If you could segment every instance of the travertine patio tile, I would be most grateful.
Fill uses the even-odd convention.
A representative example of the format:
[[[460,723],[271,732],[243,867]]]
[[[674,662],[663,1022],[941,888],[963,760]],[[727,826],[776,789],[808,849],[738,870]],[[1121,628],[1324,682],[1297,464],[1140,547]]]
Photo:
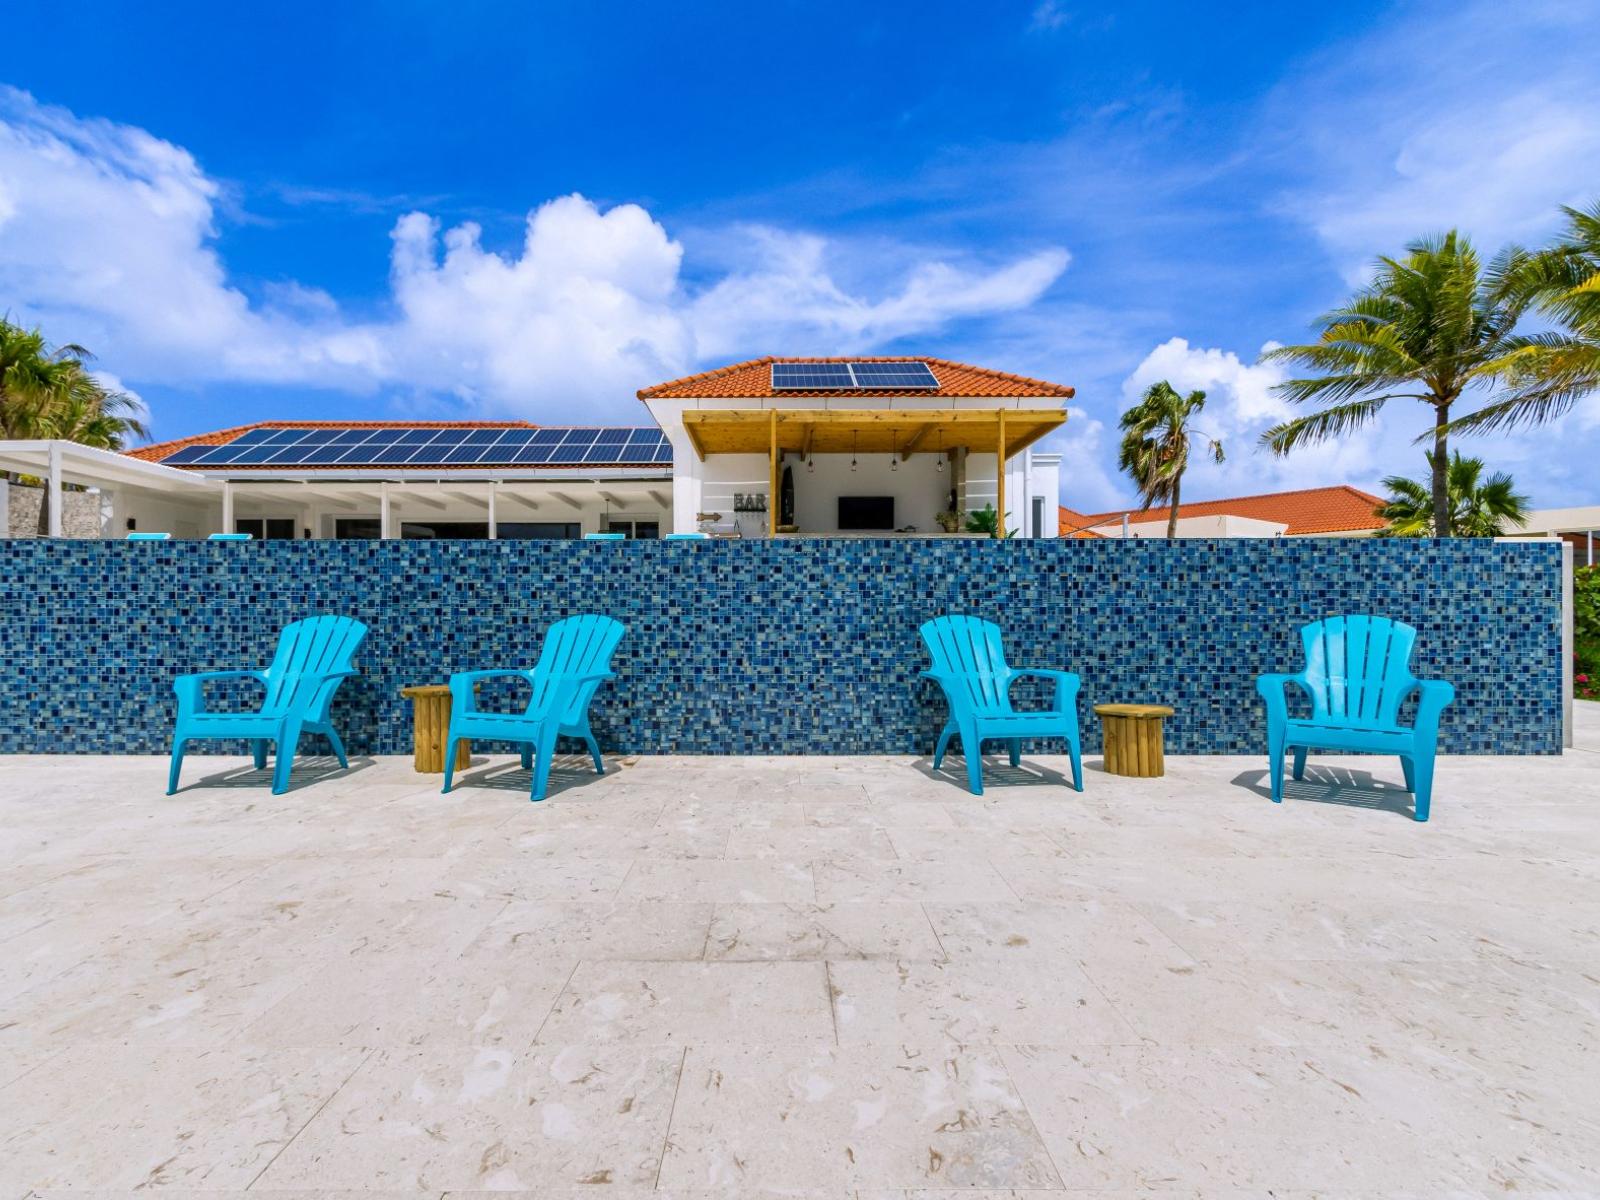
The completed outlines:
[[[518,902],[507,905],[465,951],[465,955],[538,957],[595,960],[701,960],[713,909],[709,902]]]
[[[858,854],[895,858],[895,846],[882,828],[804,825],[796,828],[761,830],[732,830],[728,844],[728,857],[736,859],[758,859],[808,862]]]
[[[655,1182],[684,1053],[683,1048],[633,1045],[541,1047],[520,1055],[502,1047],[446,1048],[379,1052],[342,1088],[262,1174],[254,1189],[365,1188],[419,1192],[608,1184],[622,1189],[650,1187]]]
[[[5,1135],[0,1141],[0,1183],[24,1187],[245,1189],[352,1075],[368,1052],[355,1050],[275,1050],[234,1046],[197,1049],[83,1042],[50,1062],[48,1071],[34,1072],[0,1092],[0,1111],[6,1112]]]
[[[1017,897],[997,871],[983,860],[917,862],[860,858],[842,858],[816,862],[816,897],[819,903],[947,902],[989,900],[1012,900]]]
[[[1449,1194],[1455,1190],[1509,1192],[1524,1175],[1517,1159],[1536,1150],[1527,1128],[1481,1114],[1482,1097],[1465,1076],[1434,1074],[1422,1066],[1374,1049],[1327,1054],[1295,1049],[1215,1049],[1108,1046],[1072,1048],[1007,1047],[1000,1050],[1068,1188],[1249,1188],[1260,1194],[1279,1189],[1320,1189],[1333,1180],[1350,1192]],[[1496,1144],[1484,1145],[1478,1133],[1493,1128]]]
[[[909,904],[744,904],[716,905],[704,951],[708,961],[769,961],[773,960],[942,959],[945,955],[921,906]]]
[[[577,959],[471,952],[427,963],[425,954],[408,963],[335,960],[306,972],[299,984],[251,1022],[238,1034],[242,1042],[266,1046],[360,1046],[364,1047],[503,1046],[519,1052],[532,1042],[577,964]]]
[[[1086,900],[1060,903],[1004,901],[947,904],[929,903],[923,906],[946,954],[955,962],[978,960],[1021,960],[1073,963],[1099,956],[1165,963],[1187,963],[1193,959],[1131,905],[1113,901]]]
[[[929,1047],[1027,1042],[1079,1045],[1138,1043],[1139,1035],[1079,968],[1067,961],[1012,960],[976,962],[885,961],[829,963],[840,1046],[883,1044],[892,1040]]]
[[[825,1047],[732,1048],[695,1045],[687,1056],[659,1180],[665,1189],[707,1188],[750,1195],[777,1189],[938,1186],[946,1188],[1060,1186],[1054,1167],[997,1051],[979,1048]]]
[[[662,1045],[699,1043],[777,1045],[793,1042],[833,1044],[834,1031],[824,967],[821,962],[612,962],[582,962],[561,992],[537,1037],[541,1044],[611,1044],[625,1041]]]
[[[632,901],[709,901],[719,903],[804,903],[816,899],[812,871],[809,863],[777,860],[638,860],[622,885],[617,898]]]

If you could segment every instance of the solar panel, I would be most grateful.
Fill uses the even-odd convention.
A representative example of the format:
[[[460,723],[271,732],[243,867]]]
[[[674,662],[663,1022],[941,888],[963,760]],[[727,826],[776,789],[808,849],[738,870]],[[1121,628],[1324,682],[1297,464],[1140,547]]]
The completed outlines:
[[[395,461],[395,452],[391,445],[366,443],[352,447],[340,461],[341,465],[371,464],[382,461],[387,462]]]
[[[440,431],[432,429],[407,429],[402,431],[398,441],[403,444],[420,445],[432,442]]]
[[[520,445],[527,443],[533,438],[535,431],[528,429],[511,429],[503,431],[498,446]]]
[[[191,463],[212,452],[215,448],[208,445],[191,445],[180,449],[162,460],[164,465],[180,465],[184,463]]]
[[[339,432],[333,440],[335,444],[353,444],[367,441],[372,431],[365,429],[352,429]]]
[[[318,429],[306,431],[298,444],[303,445],[328,443],[334,441],[341,431],[334,429]]]
[[[500,438],[502,431],[498,429],[482,429],[467,432],[464,439],[467,444],[475,444],[482,445],[491,444]]]
[[[938,389],[938,380],[926,363],[917,362],[873,363],[858,362],[849,364],[858,386],[865,388],[889,388]]]
[[[626,442],[631,431],[625,428],[607,428],[599,430],[596,439],[596,444],[620,444]]]
[[[775,389],[792,390],[849,389],[855,386],[847,363],[774,363],[771,367],[771,386]]]
[[[350,446],[335,444],[325,444],[311,449],[301,461],[304,465],[324,465],[336,462],[343,458],[350,450]]]
[[[531,464],[544,463],[550,461],[551,456],[556,452],[555,448],[547,444],[540,444],[536,441],[517,451],[514,460],[516,464]]]
[[[857,362],[835,363],[819,362],[777,363],[771,364],[771,385],[774,390],[839,390],[880,389],[935,390],[939,387],[938,379],[925,362],[908,361],[904,362]]]
[[[251,444],[263,441],[280,431],[273,429],[266,429],[257,428],[248,431],[233,441],[231,445]]]
[[[262,439],[263,443],[284,445],[298,442],[308,431],[300,429],[274,430],[268,437]]]
[[[212,448],[200,459],[196,460],[199,465],[212,465],[229,463],[256,448],[248,446],[231,445]],[[274,446],[268,453],[275,452],[282,447]]]

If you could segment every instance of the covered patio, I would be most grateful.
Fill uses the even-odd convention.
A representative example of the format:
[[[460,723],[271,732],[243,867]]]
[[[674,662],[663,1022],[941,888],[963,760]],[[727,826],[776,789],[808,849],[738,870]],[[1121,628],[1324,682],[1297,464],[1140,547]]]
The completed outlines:
[[[551,799],[533,806],[514,758],[480,758],[450,796],[400,758],[303,762],[279,798],[245,759],[197,759],[194,784],[165,798],[162,758],[35,757],[0,761],[0,1183],[15,1197],[52,1191],[429,1195],[508,1189],[534,1194],[877,1196],[1102,1194],[1587,1195],[1600,1188],[1600,1094],[1591,1054],[1600,1033],[1600,753],[1600,722],[1582,713],[1579,750],[1558,758],[1443,758],[1433,821],[1413,823],[1396,779],[1367,759],[1318,760],[1279,807],[1265,797],[1262,759],[1170,757],[1165,780],[1117,779],[1091,759],[1083,795],[1062,787],[1059,758],[993,759],[985,797],[965,793],[958,759],[940,773],[914,758],[614,758],[600,779],[576,762],[559,767]]]
[[[699,465],[703,505],[716,509],[727,495],[760,497],[766,535],[847,532],[852,526],[844,508],[829,508],[843,498],[879,499],[878,512],[894,512],[888,531],[932,533],[939,511],[972,512],[989,505],[1006,514],[1009,504],[1033,491],[1012,467],[1023,452],[1067,420],[1064,409],[916,407],[869,409],[770,406],[762,408],[711,408],[683,411],[682,429]],[[763,477],[752,470],[764,458]],[[807,502],[800,497],[802,487],[813,493]],[[1008,501],[1008,475],[1014,476]]]

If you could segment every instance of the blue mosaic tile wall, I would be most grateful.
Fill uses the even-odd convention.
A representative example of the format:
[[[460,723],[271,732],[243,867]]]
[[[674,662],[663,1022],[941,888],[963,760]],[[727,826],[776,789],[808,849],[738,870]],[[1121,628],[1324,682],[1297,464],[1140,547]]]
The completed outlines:
[[[1420,629],[1416,673],[1453,681],[1459,697],[1443,720],[1444,749],[1460,753],[1561,752],[1560,555],[1557,545],[1349,540],[907,541],[846,539],[721,542],[264,542],[248,544],[0,541],[0,654],[9,678],[0,692],[0,752],[164,753],[173,717],[172,677],[183,672],[267,664],[281,626],[304,615],[333,611],[361,618],[372,630],[334,710],[352,752],[408,753],[411,721],[401,685],[444,681],[452,670],[533,664],[547,624],[582,610],[610,613],[630,626],[615,662],[620,676],[600,693],[593,724],[605,748],[621,752],[747,754],[928,752],[943,718],[942,700],[915,675],[926,664],[916,627],[944,611],[984,614],[1004,626],[1013,663],[1080,671],[1085,749],[1099,749],[1094,702],[1162,702],[1176,707],[1167,740],[1171,753],[1262,753],[1263,715],[1252,683],[1259,672],[1299,669],[1298,625],[1325,615],[1364,611],[1399,617]]]

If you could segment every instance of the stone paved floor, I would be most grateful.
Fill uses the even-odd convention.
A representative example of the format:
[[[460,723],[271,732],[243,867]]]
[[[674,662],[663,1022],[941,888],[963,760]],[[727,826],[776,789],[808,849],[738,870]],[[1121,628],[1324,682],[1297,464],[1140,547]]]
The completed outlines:
[[[1059,786],[1060,759],[1028,758],[1019,772],[992,762],[983,799],[908,759],[648,759],[615,763],[602,780],[564,763],[550,801],[532,806],[511,760],[487,758],[449,798],[400,759],[364,761],[342,774],[313,759],[282,798],[238,760],[191,759],[187,790],[165,798],[158,759],[0,759],[0,1200],[65,1189],[445,1193],[890,1196],[1078,1190],[1110,1195],[1600,1195],[1600,753],[1581,749],[1556,760],[1456,759],[1442,762],[1432,822],[1415,825],[1389,760],[1325,760],[1280,808],[1268,802],[1256,759],[1174,759],[1164,780],[1116,780],[1092,763],[1082,797]]]

